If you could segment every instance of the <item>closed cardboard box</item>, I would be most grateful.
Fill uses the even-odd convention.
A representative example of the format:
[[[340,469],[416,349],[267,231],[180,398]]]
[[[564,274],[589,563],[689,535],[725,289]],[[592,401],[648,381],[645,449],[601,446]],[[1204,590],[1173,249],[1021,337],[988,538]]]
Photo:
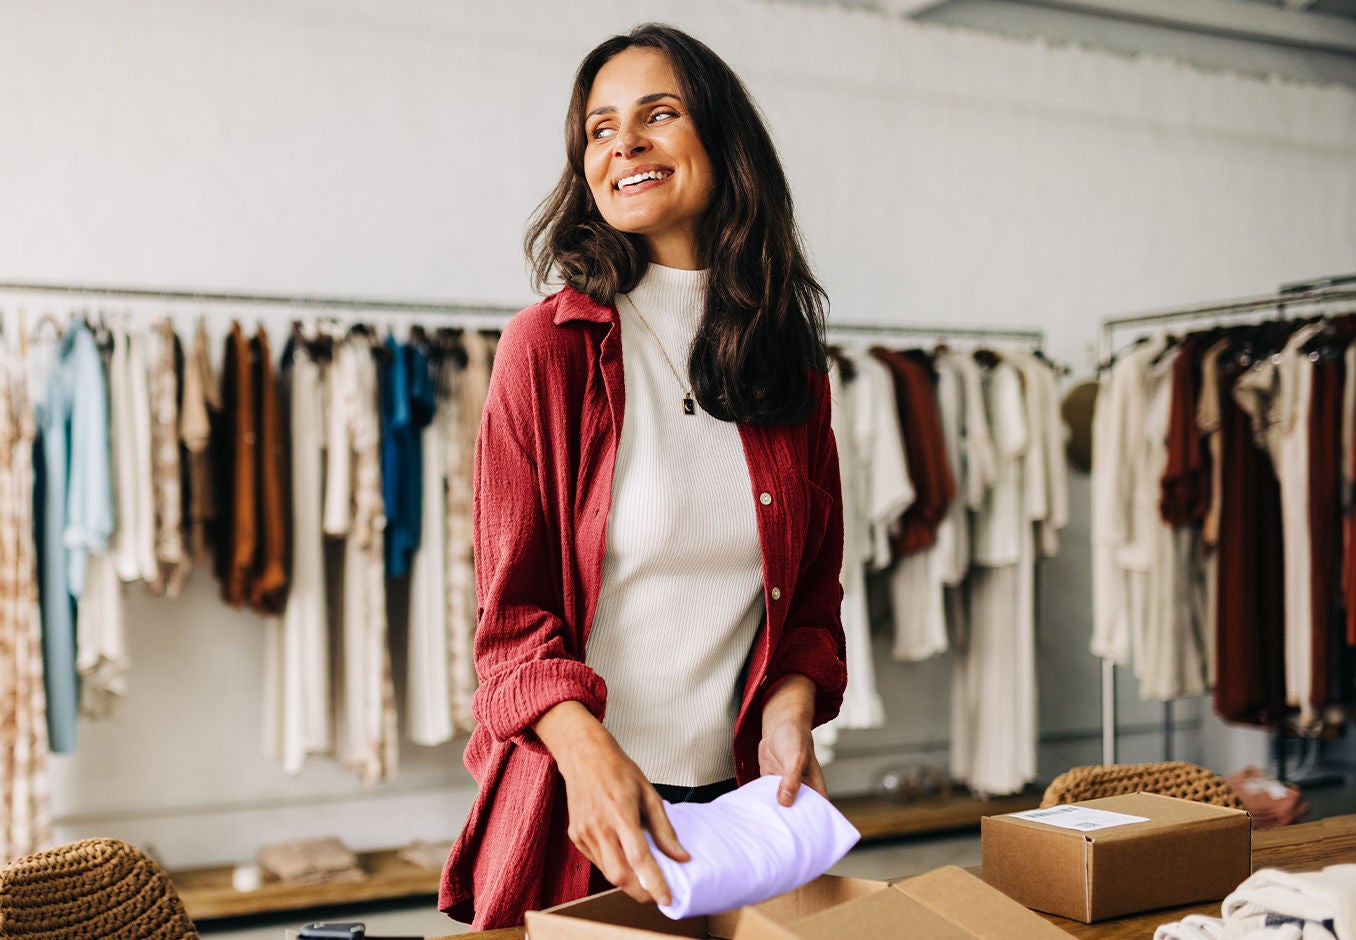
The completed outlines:
[[[1027,907],[1088,923],[1131,913],[1222,899],[1251,874],[1251,818],[1243,811],[1152,794],[1137,793],[982,819],[983,880]]]
[[[720,938],[727,940],[999,940],[1068,940],[1069,935],[958,867],[949,866],[892,884],[824,875],[800,889],[731,913],[670,922],[652,905],[639,905],[616,890],[543,911],[527,913],[528,940],[658,940],[669,937]]]

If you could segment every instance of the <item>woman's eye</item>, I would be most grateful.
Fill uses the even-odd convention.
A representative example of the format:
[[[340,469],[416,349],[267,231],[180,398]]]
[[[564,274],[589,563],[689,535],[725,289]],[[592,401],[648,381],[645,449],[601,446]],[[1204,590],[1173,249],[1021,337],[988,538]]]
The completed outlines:
[[[677,112],[669,109],[661,109],[651,113],[650,120],[653,121],[662,120],[677,117]]]
[[[598,140],[606,139],[615,134],[616,129],[609,125],[599,125],[594,128],[589,135],[591,139]]]

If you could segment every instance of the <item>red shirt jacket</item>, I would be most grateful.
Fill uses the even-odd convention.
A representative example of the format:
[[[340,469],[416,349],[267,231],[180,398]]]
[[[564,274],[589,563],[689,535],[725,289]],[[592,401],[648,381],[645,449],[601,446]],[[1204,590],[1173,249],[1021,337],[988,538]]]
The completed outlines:
[[[553,760],[532,727],[555,704],[576,699],[601,720],[607,703],[604,681],[584,663],[584,650],[600,592],[613,473],[624,410],[621,329],[617,312],[568,287],[514,316],[498,345],[475,455],[473,522],[478,602],[475,657],[480,684],[473,703],[477,724],[463,758],[480,790],[442,875],[439,908],[481,930],[521,924],[525,913],[586,895],[591,865],[567,838],[567,790]],[[766,614],[755,645],[735,727],[733,749],[739,784],[757,777],[763,701],[767,690],[787,674],[804,674],[817,686],[815,725],[836,716],[846,682],[844,636],[840,619],[843,528],[840,481],[826,376],[811,377],[819,406],[804,425],[785,427],[739,426],[758,512]]]

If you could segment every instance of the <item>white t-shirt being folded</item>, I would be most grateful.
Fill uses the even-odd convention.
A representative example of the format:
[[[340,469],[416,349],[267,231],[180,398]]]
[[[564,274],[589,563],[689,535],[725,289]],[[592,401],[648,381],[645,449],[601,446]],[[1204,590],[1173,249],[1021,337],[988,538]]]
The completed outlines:
[[[671,892],[673,901],[659,909],[673,920],[727,911],[790,891],[829,871],[860,838],[860,834],[828,800],[807,786],[801,787],[791,808],[777,803],[781,777],[768,774],[708,803],[665,804],[665,811],[691,861],[677,863],[649,843]]]

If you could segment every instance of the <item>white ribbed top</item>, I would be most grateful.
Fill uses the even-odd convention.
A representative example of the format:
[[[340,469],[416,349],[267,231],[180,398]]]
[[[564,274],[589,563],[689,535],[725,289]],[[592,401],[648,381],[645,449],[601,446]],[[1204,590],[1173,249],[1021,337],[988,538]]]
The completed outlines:
[[[601,593],[586,651],[586,663],[606,680],[608,694],[604,724],[651,782],[694,787],[734,777],[732,740],[743,669],[763,616],[761,562],[754,496],[737,425],[715,419],[700,409],[691,417],[682,413],[689,349],[698,327],[705,299],[706,273],[651,265],[632,293],[619,297],[625,382],[625,410],[614,475]],[[652,336],[635,314],[638,307],[683,378],[681,387]]]

